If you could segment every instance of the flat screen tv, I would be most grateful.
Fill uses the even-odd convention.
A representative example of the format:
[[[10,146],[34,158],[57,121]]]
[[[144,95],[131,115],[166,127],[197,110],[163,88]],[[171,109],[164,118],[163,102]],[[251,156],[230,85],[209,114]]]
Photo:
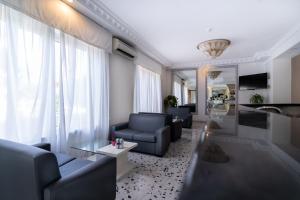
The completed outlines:
[[[262,73],[260,74],[256,74],[243,76],[239,76],[239,89],[242,90],[249,90],[262,89],[266,89],[268,86],[268,74],[266,73]]]

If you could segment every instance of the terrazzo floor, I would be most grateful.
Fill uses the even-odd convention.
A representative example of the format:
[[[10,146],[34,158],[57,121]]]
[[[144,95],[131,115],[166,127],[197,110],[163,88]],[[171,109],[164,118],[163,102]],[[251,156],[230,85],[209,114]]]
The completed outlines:
[[[176,142],[170,144],[168,151],[163,158],[139,153],[129,152],[129,159],[135,166],[132,171],[117,182],[117,191],[116,200],[128,200],[126,199],[135,200],[172,200],[177,199],[181,189],[187,167],[188,167],[191,156],[199,137],[201,128],[205,125],[202,123],[194,123],[193,129],[183,129],[182,138]]]

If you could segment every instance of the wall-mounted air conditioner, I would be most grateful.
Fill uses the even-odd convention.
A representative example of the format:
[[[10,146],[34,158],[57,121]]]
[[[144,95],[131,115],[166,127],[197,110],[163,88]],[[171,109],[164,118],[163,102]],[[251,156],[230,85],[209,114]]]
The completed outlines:
[[[113,52],[120,55],[125,57],[131,60],[133,60],[135,58],[136,54],[136,50],[131,46],[127,44],[119,39],[114,37],[112,41],[113,47],[112,45],[113,49]]]

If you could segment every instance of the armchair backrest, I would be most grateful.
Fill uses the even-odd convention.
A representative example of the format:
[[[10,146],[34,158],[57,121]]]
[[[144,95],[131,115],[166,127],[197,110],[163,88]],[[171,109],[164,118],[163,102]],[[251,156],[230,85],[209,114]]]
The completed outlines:
[[[166,117],[167,116],[161,115],[150,115],[134,114],[130,114],[129,121],[129,125],[128,123],[129,128],[135,130],[145,132],[154,132],[159,129],[165,126],[166,122],[165,123]]]
[[[166,124],[165,125],[171,126],[173,117],[172,115],[165,113],[158,113],[144,112],[139,112],[139,114],[152,115],[161,115],[166,117],[166,122],[165,120]]]
[[[21,200],[43,200],[43,191],[45,187],[61,178],[58,165],[57,160],[54,154],[50,152],[31,146],[0,139],[0,199]]]
[[[180,107],[174,108],[172,107],[168,109],[167,113],[172,115],[173,117],[177,116],[182,119],[185,119],[191,115],[190,110],[190,108],[184,107]]]
[[[186,108],[184,107],[189,108],[190,113],[191,112],[196,112],[196,104],[190,103],[192,104],[187,104],[179,106],[178,107],[182,108]]]

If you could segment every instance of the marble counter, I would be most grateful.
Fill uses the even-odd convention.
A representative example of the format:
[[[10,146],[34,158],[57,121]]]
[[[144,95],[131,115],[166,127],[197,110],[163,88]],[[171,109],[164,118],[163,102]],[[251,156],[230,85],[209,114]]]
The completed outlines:
[[[244,106],[231,107],[228,115],[224,115],[224,112],[212,112],[206,126],[198,142],[198,145],[193,155],[184,183],[183,190],[180,196],[181,200],[190,199],[253,199],[300,199],[300,118],[281,114],[271,113]],[[215,163],[204,161],[202,157],[210,144],[218,144],[229,157],[229,162],[223,163]]]

